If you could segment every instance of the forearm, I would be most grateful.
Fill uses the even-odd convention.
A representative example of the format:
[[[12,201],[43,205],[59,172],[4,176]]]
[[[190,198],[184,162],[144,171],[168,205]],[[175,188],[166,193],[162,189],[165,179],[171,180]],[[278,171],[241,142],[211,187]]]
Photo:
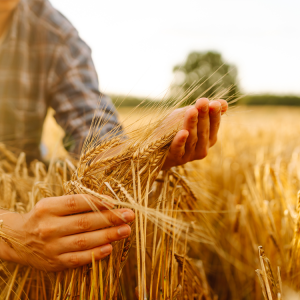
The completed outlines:
[[[13,248],[1,238],[0,241],[0,260],[3,260],[18,263],[24,264],[21,260],[19,256]]]
[[[11,261],[11,260],[10,256],[9,251],[12,250],[6,242],[1,238],[0,239],[0,259],[2,260]]]

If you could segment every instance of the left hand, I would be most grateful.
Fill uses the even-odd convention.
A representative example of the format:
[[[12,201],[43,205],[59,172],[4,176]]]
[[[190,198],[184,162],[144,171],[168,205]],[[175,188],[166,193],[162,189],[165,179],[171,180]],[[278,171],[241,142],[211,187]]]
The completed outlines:
[[[199,160],[204,158],[207,156],[209,148],[213,146],[217,141],[217,136],[221,119],[221,115],[227,111],[228,105],[226,101],[221,99],[210,102],[207,98],[202,98],[197,100],[195,105],[186,110],[183,123],[183,129],[178,132],[172,141],[168,155],[162,169],[168,169],[174,166],[181,165],[194,160]]]

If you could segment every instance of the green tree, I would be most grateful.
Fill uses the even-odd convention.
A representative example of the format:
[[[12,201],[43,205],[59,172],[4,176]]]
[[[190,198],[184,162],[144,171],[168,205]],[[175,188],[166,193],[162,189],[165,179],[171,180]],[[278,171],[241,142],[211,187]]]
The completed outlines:
[[[189,96],[185,104],[188,104],[194,101],[198,96],[207,97],[213,97],[218,95],[221,91],[228,90],[225,97],[233,98],[238,93],[237,78],[237,71],[234,66],[225,63],[220,53],[208,51],[210,52],[193,52],[189,54],[186,60],[183,64],[176,65],[173,70],[175,74],[175,81],[171,87],[171,96],[176,97],[186,94],[193,87],[193,92]]]

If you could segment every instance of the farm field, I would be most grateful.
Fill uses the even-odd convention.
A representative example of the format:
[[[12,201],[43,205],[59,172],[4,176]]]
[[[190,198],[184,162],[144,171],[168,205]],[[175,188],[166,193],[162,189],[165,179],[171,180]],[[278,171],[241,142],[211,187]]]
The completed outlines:
[[[300,284],[299,277],[300,263],[299,259],[300,203],[300,126],[299,118],[300,108],[278,107],[251,107],[239,106],[231,109],[223,118],[218,142],[210,151],[208,157],[201,161],[187,164],[185,168],[164,175],[170,182],[169,188],[176,197],[186,197],[187,205],[178,210],[177,214],[188,220],[190,235],[195,238],[186,244],[177,240],[174,254],[168,244],[169,238],[162,233],[157,235],[163,240],[152,246],[154,228],[147,228],[147,247],[140,252],[144,257],[144,273],[147,291],[151,280],[153,294],[151,299],[155,299],[154,294],[160,289],[163,294],[174,294],[179,297],[174,299],[246,299],[299,299]],[[135,252],[139,245],[133,244],[128,260],[124,267],[120,282],[123,292],[124,299],[133,299],[133,292],[138,284],[137,268]],[[48,160],[52,155],[59,156],[65,155],[61,142],[62,132],[53,119],[51,110],[44,127],[43,142],[48,149]],[[155,111],[140,119],[145,112],[140,110],[132,112],[132,108],[121,108],[118,113],[125,126],[133,123],[136,128],[140,127],[141,122],[145,125],[155,115]],[[161,246],[156,253],[156,270],[165,274],[165,280],[175,284],[171,289],[167,283],[159,287],[159,279],[151,279],[151,250]],[[162,197],[160,184],[164,181],[160,179],[151,192],[158,197]],[[199,298],[179,298],[181,291],[187,295],[195,294]],[[177,175],[186,179],[176,189]],[[182,265],[186,267],[187,279],[181,279]],[[167,258],[175,255],[178,266],[173,267],[174,261]],[[187,256],[186,261],[182,264],[182,254],[183,248]],[[178,272],[178,280],[177,275],[172,277],[172,272]],[[68,292],[68,284],[63,288]],[[172,241],[176,240],[173,234]],[[78,287],[81,282],[78,278]],[[162,260],[164,254],[166,261]]]

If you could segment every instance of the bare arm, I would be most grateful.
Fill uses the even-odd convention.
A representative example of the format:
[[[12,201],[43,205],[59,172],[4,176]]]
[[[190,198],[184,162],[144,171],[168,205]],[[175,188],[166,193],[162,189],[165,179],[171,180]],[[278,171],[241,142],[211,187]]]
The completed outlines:
[[[20,259],[15,250],[2,238],[0,238],[0,259],[3,260],[21,263]],[[16,224],[21,220],[19,220],[20,214],[18,214],[5,210],[0,209],[0,216],[1,224],[0,233],[2,230],[5,234],[6,231],[5,228],[9,224],[15,224],[16,227],[19,227],[20,224]],[[1,237],[1,232],[0,235]]]

